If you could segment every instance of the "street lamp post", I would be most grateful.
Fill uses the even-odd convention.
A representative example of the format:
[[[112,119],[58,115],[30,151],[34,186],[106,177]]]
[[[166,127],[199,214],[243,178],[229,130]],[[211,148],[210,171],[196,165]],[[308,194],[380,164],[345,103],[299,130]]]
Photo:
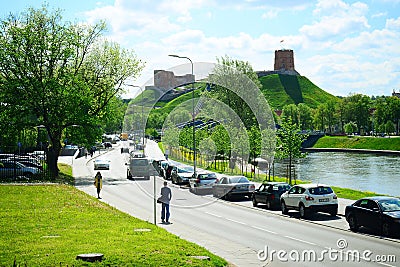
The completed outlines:
[[[145,131],[144,120],[143,116],[144,118],[144,108],[143,95],[143,91],[141,87],[136,85],[126,84],[125,85],[133,87],[139,88],[141,93],[141,124],[143,128],[142,133],[143,137],[142,135],[142,144],[144,148]]]
[[[194,102],[195,104],[194,98],[195,100],[194,89],[194,81],[193,79],[192,88],[192,115],[193,133],[193,151],[194,159],[193,163],[194,167],[194,177],[196,177],[196,149],[195,130],[195,107]],[[176,55],[175,54],[171,54],[168,56],[173,57],[180,58],[189,60],[191,64],[191,74],[194,80],[193,66],[193,63],[191,59],[189,57]]]

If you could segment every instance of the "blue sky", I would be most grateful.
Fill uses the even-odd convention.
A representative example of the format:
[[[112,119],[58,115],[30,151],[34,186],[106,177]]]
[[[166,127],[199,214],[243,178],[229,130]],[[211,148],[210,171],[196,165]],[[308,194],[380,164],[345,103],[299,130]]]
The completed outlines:
[[[187,62],[174,58],[168,57],[168,54],[177,54],[190,57],[195,62],[216,62],[216,58],[227,55],[232,58],[248,61],[255,70],[272,70],[274,61],[274,51],[283,48],[294,49],[296,70],[321,88],[334,95],[347,96],[353,93],[360,93],[368,95],[390,95],[393,90],[400,91],[400,0],[362,0],[358,1],[340,0],[279,0],[160,0],[156,1],[140,0],[105,0],[101,1],[87,0],[46,0],[50,7],[63,9],[64,20],[93,23],[101,19],[106,20],[108,25],[106,37],[119,43],[124,47],[134,49],[138,57],[146,62],[146,68],[134,83],[141,85],[150,79],[154,69],[168,69]],[[2,8],[0,14],[3,19],[7,14],[23,12],[29,6],[40,7],[43,1],[33,0],[0,0]]]

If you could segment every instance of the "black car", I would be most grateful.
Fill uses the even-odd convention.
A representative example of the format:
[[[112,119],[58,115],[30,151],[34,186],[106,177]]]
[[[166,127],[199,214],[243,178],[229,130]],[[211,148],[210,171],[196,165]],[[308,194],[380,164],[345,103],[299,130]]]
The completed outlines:
[[[194,171],[193,167],[189,166],[174,166],[172,170],[171,177],[172,183],[177,184],[189,184],[189,180],[192,176],[194,172]]]
[[[360,199],[345,208],[345,216],[351,230],[354,231],[358,231],[359,227],[361,226],[379,231],[379,233],[385,236],[389,236],[393,234],[400,234],[400,198],[381,196],[377,196],[375,197],[368,197]]]
[[[268,209],[279,208],[280,206],[280,196],[285,192],[290,189],[290,185],[284,182],[266,182],[262,184],[261,184],[259,188],[254,191],[251,198],[254,207],[258,206],[259,203],[266,204],[266,205]]]

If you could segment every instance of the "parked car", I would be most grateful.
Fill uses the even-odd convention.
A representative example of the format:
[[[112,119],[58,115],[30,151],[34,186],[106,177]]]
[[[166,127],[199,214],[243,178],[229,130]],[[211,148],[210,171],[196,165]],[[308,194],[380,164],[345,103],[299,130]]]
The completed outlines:
[[[15,161],[1,160],[0,163],[0,178],[12,178],[25,177],[29,179],[33,178],[36,175],[40,173],[40,169],[33,167],[28,167],[24,165],[21,163]]]
[[[37,168],[42,171],[43,171],[43,166],[40,164],[34,163],[36,162],[31,161],[19,160],[21,161],[17,161],[27,167],[33,167]]]
[[[200,189],[202,192],[206,192],[210,191],[211,194],[212,190],[212,185],[216,182],[218,181],[217,177],[215,173],[206,173],[200,172],[202,173],[196,173],[196,177],[195,178],[193,174],[191,179],[189,179],[190,191],[194,193],[198,193]]]
[[[16,155],[18,156],[13,156],[6,159],[7,161],[11,161],[26,162],[30,162],[36,165],[37,165],[41,166],[42,164],[36,157],[32,156],[22,156]]]
[[[169,161],[163,160],[161,161],[160,162],[160,176],[162,176],[165,180],[166,178],[166,172],[169,165],[170,165]]]
[[[227,200],[235,197],[240,198],[246,197],[250,198],[253,193],[255,189],[254,183],[250,182],[246,177],[242,176],[227,176],[223,177],[212,185],[212,192],[214,197],[225,199]]]
[[[112,148],[112,146],[111,142],[105,142],[103,143],[104,147],[105,148]]]
[[[332,188],[326,185],[318,184],[300,184],[292,187],[286,192],[282,194],[280,199],[281,205],[281,209],[283,214],[287,214],[289,209],[294,209],[299,211],[301,219],[307,217],[310,213],[315,212],[326,212],[333,216],[337,216],[338,203],[336,194],[333,192]]]
[[[110,168],[110,161],[106,159],[103,159],[99,158],[101,159],[96,159],[94,162],[94,169],[97,170],[102,169],[109,170]]]
[[[269,209],[280,208],[280,198],[282,194],[290,189],[290,185],[284,182],[266,182],[262,184],[261,184],[259,188],[254,191],[251,198],[254,207],[258,206],[259,203],[266,204],[268,210]]]
[[[194,172],[194,171],[193,167],[189,166],[174,166],[172,170],[171,177],[172,183],[177,184],[189,184],[189,181],[192,176]]]
[[[368,197],[357,200],[356,202],[345,207],[345,216],[351,230],[356,232],[361,226],[379,231],[379,233],[385,236],[389,236],[393,234],[400,234],[400,198],[381,196],[374,197]]]

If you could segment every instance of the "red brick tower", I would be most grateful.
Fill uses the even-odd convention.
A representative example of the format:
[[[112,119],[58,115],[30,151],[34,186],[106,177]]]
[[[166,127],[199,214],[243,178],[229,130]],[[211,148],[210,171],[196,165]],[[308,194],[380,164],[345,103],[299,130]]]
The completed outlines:
[[[282,70],[291,71],[295,71],[294,62],[294,57],[293,50],[285,49],[281,49],[283,50],[275,50],[275,57],[274,70],[278,71]]]

